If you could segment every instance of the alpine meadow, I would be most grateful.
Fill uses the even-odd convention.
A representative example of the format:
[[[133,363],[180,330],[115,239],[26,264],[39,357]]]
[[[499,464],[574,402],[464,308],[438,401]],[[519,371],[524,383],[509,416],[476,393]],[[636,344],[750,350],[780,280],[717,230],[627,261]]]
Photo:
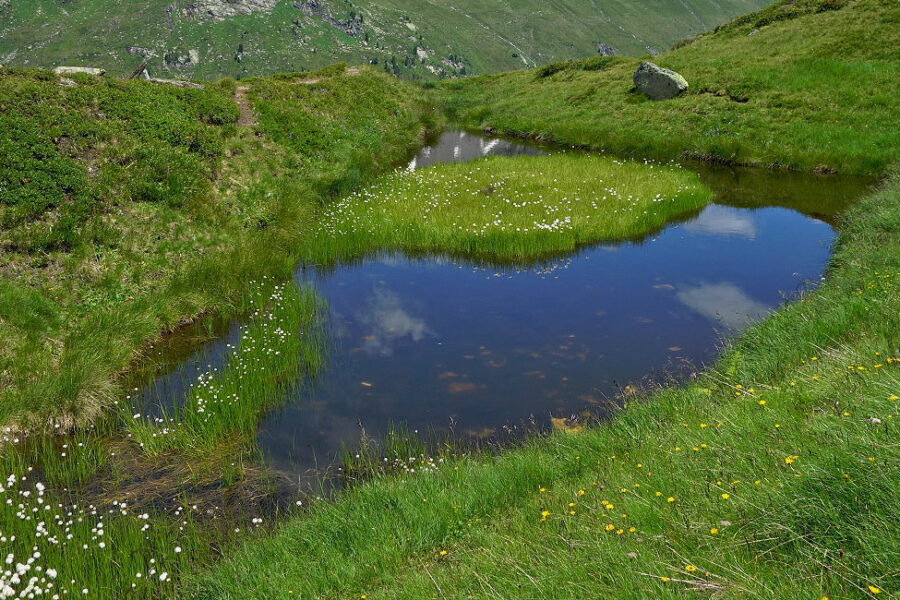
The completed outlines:
[[[900,130],[900,4],[895,0],[609,0],[410,2],[403,0],[197,0],[187,1],[0,0],[0,560],[0,598],[194,599],[613,598],[879,599],[900,597]]]

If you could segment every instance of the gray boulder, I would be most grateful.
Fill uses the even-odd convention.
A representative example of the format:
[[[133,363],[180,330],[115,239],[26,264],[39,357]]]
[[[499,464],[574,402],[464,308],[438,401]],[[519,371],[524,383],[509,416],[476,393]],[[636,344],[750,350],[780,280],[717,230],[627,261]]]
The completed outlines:
[[[638,90],[654,100],[664,100],[674,98],[685,92],[688,88],[688,82],[678,73],[668,69],[661,68],[652,63],[643,62],[634,73],[633,77],[634,85]]]

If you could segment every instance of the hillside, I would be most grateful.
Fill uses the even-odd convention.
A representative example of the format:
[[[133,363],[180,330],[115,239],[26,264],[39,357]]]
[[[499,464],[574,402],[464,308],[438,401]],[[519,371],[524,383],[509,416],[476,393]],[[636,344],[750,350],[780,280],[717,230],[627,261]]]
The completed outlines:
[[[342,65],[314,75],[318,85],[310,85],[303,74],[248,82],[240,89],[229,79],[199,89],[80,75],[62,78],[45,71],[0,69],[0,155],[0,312],[0,422],[7,426],[61,420],[65,422],[90,420],[120,392],[114,380],[147,341],[203,313],[230,314],[243,310],[253,279],[291,272],[297,260],[298,229],[309,220],[318,200],[346,191],[367,175],[389,168],[418,144],[425,127],[435,127],[431,110],[416,99],[412,86],[371,68],[346,71]],[[277,143],[253,134],[257,114],[262,124],[282,136]],[[258,99],[259,105],[252,113],[248,104]]]
[[[900,42],[900,7],[891,0],[801,0],[777,3],[755,14],[748,15],[653,59],[655,63],[683,74],[691,85],[686,94],[667,102],[654,102],[633,90],[632,74],[641,60],[616,57],[552,64],[539,69],[442,82],[440,98],[450,115],[465,125],[569,144],[587,145],[626,155],[667,159],[690,157],[708,161],[827,172],[864,173],[881,170],[894,161],[900,141],[900,129],[878,125],[895,120],[900,69],[894,49]]]
[[[635,56],[665,49],[678,40],[765,5],[765,0],[616,0],[601,3],[596,0],[501,0],[444,2],[405,0],[152,0],[148,2],[97,0],[62,2],[58,0],[13,0],[0,4],[0,63],[21,66],[99,66],[119,75],[129,74],[146,57],[153,75],[184,78],[237,77],[317,68],[339,61],[355,64],[374,64],[398,75],[427,77],[491,72],[539,65],[553,61],[596,55],[600,50]]]

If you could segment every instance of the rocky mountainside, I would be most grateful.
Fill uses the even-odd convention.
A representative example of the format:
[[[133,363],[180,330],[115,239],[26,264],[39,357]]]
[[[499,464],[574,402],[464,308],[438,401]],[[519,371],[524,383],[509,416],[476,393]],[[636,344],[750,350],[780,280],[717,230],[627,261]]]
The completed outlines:
[[[338,61],[376,65],[393,74],[410,77],[443,77],[513,69],[595,54],[654,54],[679,40],[762,6],[766,0],[519,0],[159,0],[138,3],[111,0],[0,0],[0,64],[39,66],[75,65],[103,67],[116,74],[126,74],[146,59],[154,76],[207,78],[228,75],[237,77],[316,68]]]

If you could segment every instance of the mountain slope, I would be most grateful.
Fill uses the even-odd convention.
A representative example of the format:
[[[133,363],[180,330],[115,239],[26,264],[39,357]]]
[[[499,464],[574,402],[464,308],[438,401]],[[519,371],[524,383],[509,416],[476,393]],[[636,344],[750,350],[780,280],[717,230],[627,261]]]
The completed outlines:
[[[897,128],[880,125],[895,121],[900,70],[895,47],[900,43],[900,4],[894,0],[793,0],[777,2],[756,14],[748,15],[654,59],[660,66],[680,72],[691,86],[683,96],[659,103],[633,91],[633,74],[641,60],[624,57],[595,58],[547,65],[539,69],[487,75],[443,82],[441,100],[452,119],[462,124],[568,144],[588,145],[625,155],[669,160],[690,157],[716,162],[859,174],[876,172],[895,161],[900,138]]]
[[[665,49],[678,40],[765,5],[765,0],[502,0],[444,2],[436,0],[156,0],[141,2],[132,0],[0,0],[0,63],[21,66],[83,65],[104,67],[116,74],[127,74],[146,58],[154,75],[203,78],[302,70],[319,67],[338,61],[379,64],[392,73],[410,76],[475,73],[513,69],[604,52],[638,55]]]

